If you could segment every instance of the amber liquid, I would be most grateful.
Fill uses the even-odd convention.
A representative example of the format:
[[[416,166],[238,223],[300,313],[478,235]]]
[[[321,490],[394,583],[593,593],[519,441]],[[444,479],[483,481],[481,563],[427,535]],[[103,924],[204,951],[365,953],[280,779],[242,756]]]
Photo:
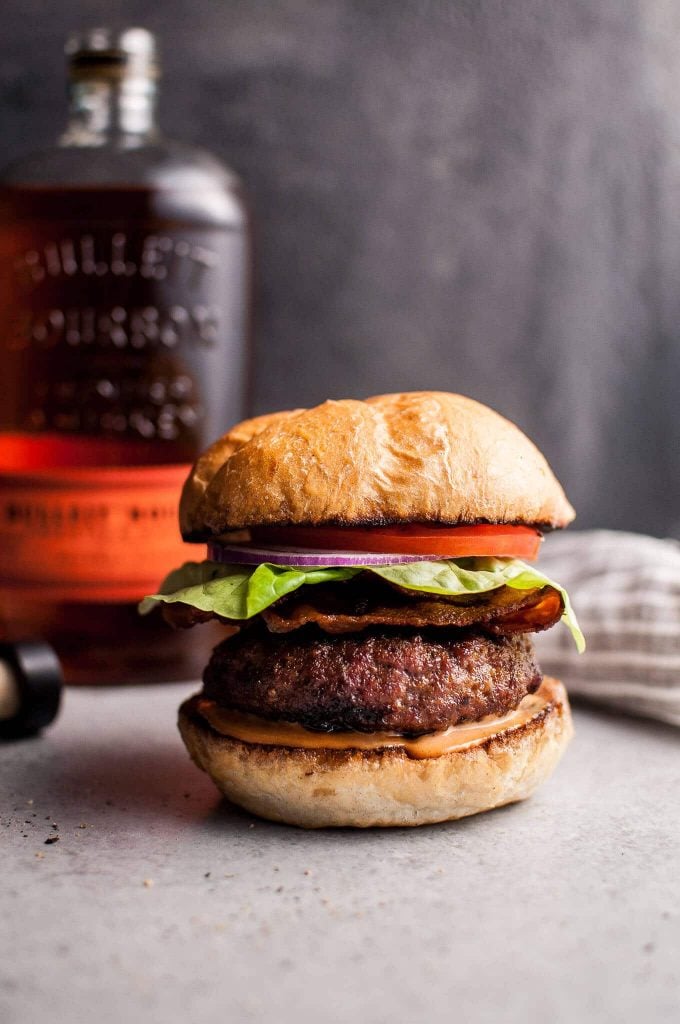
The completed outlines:
[[[64,664],[67,681],[88,683],[190,678],[198,675],[214,637],[198,631],[175,634],[156,615],[140,620],[131,593],[155,588],[178,555],[174,500],[154,503],[153,493],[136,476],[125,492],[127,519],[112,519],[108,505],[110,470],[119,467],[118,489],[131,467],[187,467],[208,443],[244,414],[246,367],[246,239],[242,228],[211,214],[211,195],[204,195],[199,214],[188,192],[139,188],[4,188],[0,190],[0,507],[10,541],[0,574],[0,634],[11,639],[38,635],[54,644]],[[101,516],[102,553],[91,557],[101,572],[83,588],[78,538],[97,529],[92,509]],[[31,535],[47,580],[41,585],[39,571],[29,573],[30,581],[13,570],[11,548],[29,545]],[[60,474],[88,470],[83,502],[70,479],[67,501]],[[128,585],[112,575],[133,548],[138,563]],[[167,536],[168,563],[160,567],[158,539]],[[97,483],[96,468],[109,469],[109,477]],[[223,196],[215,189],[214,209],[224,208]]]

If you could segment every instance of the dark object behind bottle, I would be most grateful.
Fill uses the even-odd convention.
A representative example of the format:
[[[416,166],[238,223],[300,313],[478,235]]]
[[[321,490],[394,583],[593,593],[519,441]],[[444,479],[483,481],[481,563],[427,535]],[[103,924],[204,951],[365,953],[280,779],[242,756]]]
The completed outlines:
[[[16,643],[0,643],[0,740],[16,739],[32,736],[50,724],[56,717],[59,711],[63,684],[63,678],[60,663],[53,648],[44,642],[24,640]]]
[[[143,29],[130,29],[119,35],[98,29],[69,41],[70,119],[59,144],[5,170],[0,191],[0,367],[4,384],[0,415],[0,631],[9,637],[39,632],[54,644],[62,658],[67,681],[110,682],[192,677],[202,662],[207,639],[174,637],[162,623],[136,619],[134,605],[180,559],[201,558],[203,553],[180,543],[175,516],[181,481],[200,450],[244,415],[247,395],[250,247],[247,214],[237,178],[212,156],[163,138],[153,122],[157,65],[152,37]]]

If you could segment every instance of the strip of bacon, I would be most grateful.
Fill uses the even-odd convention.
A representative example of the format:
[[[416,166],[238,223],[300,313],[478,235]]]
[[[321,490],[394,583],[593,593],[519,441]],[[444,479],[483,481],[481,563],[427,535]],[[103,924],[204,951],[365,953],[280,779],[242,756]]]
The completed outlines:
[[[404,600],[395,594],[393,599],[354,609],[347,604],[343,609],[337,595],[308,593],[295,600],[295,595],[270,607],[261,613],[270,631],[277,633],[288,632],[313,622],[327,633],[352,632],[378,625],[417,628],[483,626],[490,631],[502,635],[521,632],[534,632],[549,628],[559,620],[563,610],[561,595],[549,587],[530,591],[520,591],[505,587],[486,595],[485,603],[461,604],[433,597],[413,596]]]
[[[288,633],[313,622],[327,633],[335,634],[360,631],[370,626],[388,626],[413,628],[482,626],[490,632],[501,635],[546,630],[558,621],[564,611],[561,595],[552,586],[523,591],[504,586],[487,594],[466,598],[450,598],[427,595],[390,586],[379,580],[367,578],[363,575],[349,582],[317,585],[303,588],[282,599],[260,614],[272,633]],[[218,616],[181,604],[164,605],[163,616],[175,627],[185,628]],[[238,632],[239,624],[223,619],[231,633]]]

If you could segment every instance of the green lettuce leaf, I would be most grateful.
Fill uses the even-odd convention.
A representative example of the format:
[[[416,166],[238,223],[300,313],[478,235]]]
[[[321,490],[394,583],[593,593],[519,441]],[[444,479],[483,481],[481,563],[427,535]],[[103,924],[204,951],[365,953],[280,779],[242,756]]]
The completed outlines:
[[[457,560],[427,561],[385,566],[319,567],[287,567],[266,563],[256,566],[224,565],[213,561],[189,562],[169,574],[163,582],[158,593],[144,598],[138,609],[145,615],[159,602],[172,603],[179,602],[232,620],[244,620],[252,617],[301,586],[347,580],[364,571],[371,572],[392,583],[413,591],[450,596],[460,596],[487,593],[504,586],[522,590],[552,586],[561,593],[564,606],[562,620],[571,632],[579,653],[585,649],[585,642],[566,591],[535,568],[519,560],[499,558],[467,558]]]
[[[282,597],[304,585],[349,579],[362,570],[355,568],[323,568],[305,569],[282,567],[266,563],[255,566],[226,565],[210,561],[200,563],[190,562],[171,572],[162,582],[159,593],[144,598],[139,606],[140,614],[147,614],[158,602],[173,603],[178,602],[231,619],[240,620],[251,618]]]

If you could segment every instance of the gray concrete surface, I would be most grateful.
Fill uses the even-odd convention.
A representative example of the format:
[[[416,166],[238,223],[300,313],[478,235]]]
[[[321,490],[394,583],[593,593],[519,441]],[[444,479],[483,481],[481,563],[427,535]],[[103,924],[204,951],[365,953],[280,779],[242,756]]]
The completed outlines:
[[[189,762],[174,729],[175,709],[187,686],[69,694],[60,721],[43,739],[0,747],[1,872],[0,1017],[4,1024],[158,1022],[387,1022],[671,1022],[680,1018],[680,737],[675,729],[578,710],[577,737],[554,779],[528,803],[466,821],[418,830],[308,833],[255,820],[228,807]]]

